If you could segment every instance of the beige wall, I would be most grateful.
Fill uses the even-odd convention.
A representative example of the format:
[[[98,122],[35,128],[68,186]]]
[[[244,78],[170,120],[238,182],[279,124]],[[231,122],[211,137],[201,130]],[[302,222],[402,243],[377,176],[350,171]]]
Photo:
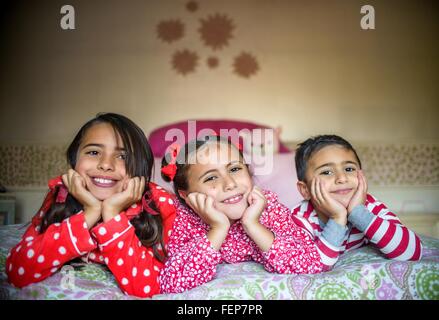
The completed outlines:
[[[201,7],[194,14],[185,10],[186,0],[139,1],[69,1],[76,9],[76,31],[62,31],[59,26],[60,8],[66,1],[41,1],[20,1],[2,22],[1,39],[2,43],[0,73],[0,143],[67,143],[81,124],[100,111],[116,111],[132,117],[147,132],[163,124],[189,118],[211,118],[220,117],[246,119],[275,126],[283,125],[283,139],[298,141],[310,135],[325,132],[339,133],[355,141],[373,141],[438,140],[439,92],[438,5],[433,1],[327,1],[255,0],[197,1]],[[217,12],[227,14],[234,22],[236,28],[229,46],[216,52],[202,45],[197,32],[200,19]],[[195,50],[203,60],[213,52],[222,62],[218,70],[209,70],[203,61],[195,73],[182,76],[173,72],[169,62],[173,51],[185,48]],[[243,50],[253,52],[262,67],[257,75],[246,80],[231,73],[232,58]],[[178,17],[186,26],[186,36],[176,43],[166,44],[156,38],[156,26],[159,21]],[[360,7],[364,4],[374,5],[376,12],[376,31],[360,30]]]

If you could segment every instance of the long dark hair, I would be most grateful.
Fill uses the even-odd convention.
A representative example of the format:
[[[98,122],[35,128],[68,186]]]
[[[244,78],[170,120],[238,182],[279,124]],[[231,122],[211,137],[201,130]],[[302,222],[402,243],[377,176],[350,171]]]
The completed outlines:
[[[205,145],[210,142],[225,143],[237,149],[239,153],[240,157],[243,161],[248,171],[250,176],[252,176],[252,174],[248,164],[245,163],[244,158],[242,151],[238,148],[228,139],[224,137],[218,136],[205,136],[204,139],[195,139],[185,144],[181,149],[177,156],[176,163],[176,173],[172,181],[175,194],[182,204],[186,206],[186,202],[180,195],[178,191],[180,190],[187,191],[189,187],[188,184],[188,171],[190,167],[189,156],[198,150]],[[171,160],[171,157],[169,153],[166,153],[162,160],[162,167],[163,167],[169,164]],[[170,182],[172,180],[162,172],[161,175],[166,182]]]
[[[126,117],[119,114],[111,113],[99,113],[96,117],[90,120],[82,126],[69,146],[66,153],[68,163],[70,167],[74,169],[76,165],[78,150],[81,143],[88,129],[97,124],[104,123],[108,123],[121,138],[126,152],[126,171],[130,177],[145,177],[145,187],[144,196],[148,197],[150,194],[149,184],[154,162],[153,153],[144,132],[132,121]],[[166,254],[165,246],[163,240],[163,232],[162,219],[160,215],[152,215],[144,211],[129,221],[134,226],[136,235],[144,246],[153,248],[154,256],[161,261],[164,261]],[[68,194],[65,203],[58,203],[52,202],[53,204],[43,218],[40,225],[40,233],[43,233],[53,223],[60,222],[82,210],[82,206],[72,195]],[[152,200],[149,205],[153,210],[159,211]],[[159,243],[163,251],[163,254],[158,253],[158,247]],[[58,189],[53,196],[56,200]]]

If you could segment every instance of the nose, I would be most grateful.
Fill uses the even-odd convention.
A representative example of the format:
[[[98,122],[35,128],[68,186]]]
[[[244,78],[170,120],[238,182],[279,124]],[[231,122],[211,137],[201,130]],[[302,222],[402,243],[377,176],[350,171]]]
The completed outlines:
[[[338,184],[342,184],[347,182],[348,181],[346,173],[343,171],[339,172],[337,172],[336,175],[336,183]]]
[[[100,159],[98,165],[98,169],[104,171],[113,171],[114,169],[114,165],[112,157],[103,155]]]
[[[230,175],[226,175],[224,179],[224,190],[227,191],[235,189],[237,186],[237,185],[234,179]]]

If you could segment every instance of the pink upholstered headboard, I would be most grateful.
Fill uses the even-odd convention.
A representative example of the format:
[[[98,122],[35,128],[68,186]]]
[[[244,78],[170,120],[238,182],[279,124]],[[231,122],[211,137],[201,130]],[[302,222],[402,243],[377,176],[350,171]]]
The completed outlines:
[[[148,139],[155,157],[163,157],[168,146],[175,141],[165,141],[166,133],[171,129],[180,129],[183,133],[187,143],[188,133],[188,121],[182,121],[157,128],[150,133]],[[219,134],[221,129],[228,130],[235,129],[239,131],[243,129],[248,129],[250,130],[258,128],[272,128],[270,127],[250,122],[223,119],[213,120],[200,120],[196,119],[195,136],[201,129],[212,129]],[[290,150],[280,141],[279,153],[285,153],[290,152]]]

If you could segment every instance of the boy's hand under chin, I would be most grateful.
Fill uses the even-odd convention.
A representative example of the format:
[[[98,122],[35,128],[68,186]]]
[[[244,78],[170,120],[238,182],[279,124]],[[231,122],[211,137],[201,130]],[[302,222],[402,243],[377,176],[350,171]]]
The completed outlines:
[[[112,219],[116,216],[121,212],[133,204],[141,200],[145,187],[145,179],[142,175],[142,177],[134,177],[127,180],[124,185],[122,192],[116,193],[102,202],[102,213],[103,221],[106,222]]]
[[[311,183],[311,199],[316,210],[322,213],[328,218],[332,219],[339,224],[343,226],[347,225],[347,220],[348,212],[345,206],[338,201],[332,198],[325,188],[322,181],[318,177],[314,177]]]
[[[362,171],[362,170],[358,170],[358,185],[356,191],[352,197],[347,208],[348,214],[358,205],[365,204],[366,199],[367,195],[367,187],[368,189],[366,177],[365,177]]]
[[[89,228],[95,225],[99,220],[101,216],[102,206],[102,202],[94,197],[91,192],[87,190],[85,180],[79,173],[72,169],[69,169],[67,174],[62,175],[62,179],[64,184],[67,188],[69,193],[79,202],[80,202],[84,209],[85,220]]]

